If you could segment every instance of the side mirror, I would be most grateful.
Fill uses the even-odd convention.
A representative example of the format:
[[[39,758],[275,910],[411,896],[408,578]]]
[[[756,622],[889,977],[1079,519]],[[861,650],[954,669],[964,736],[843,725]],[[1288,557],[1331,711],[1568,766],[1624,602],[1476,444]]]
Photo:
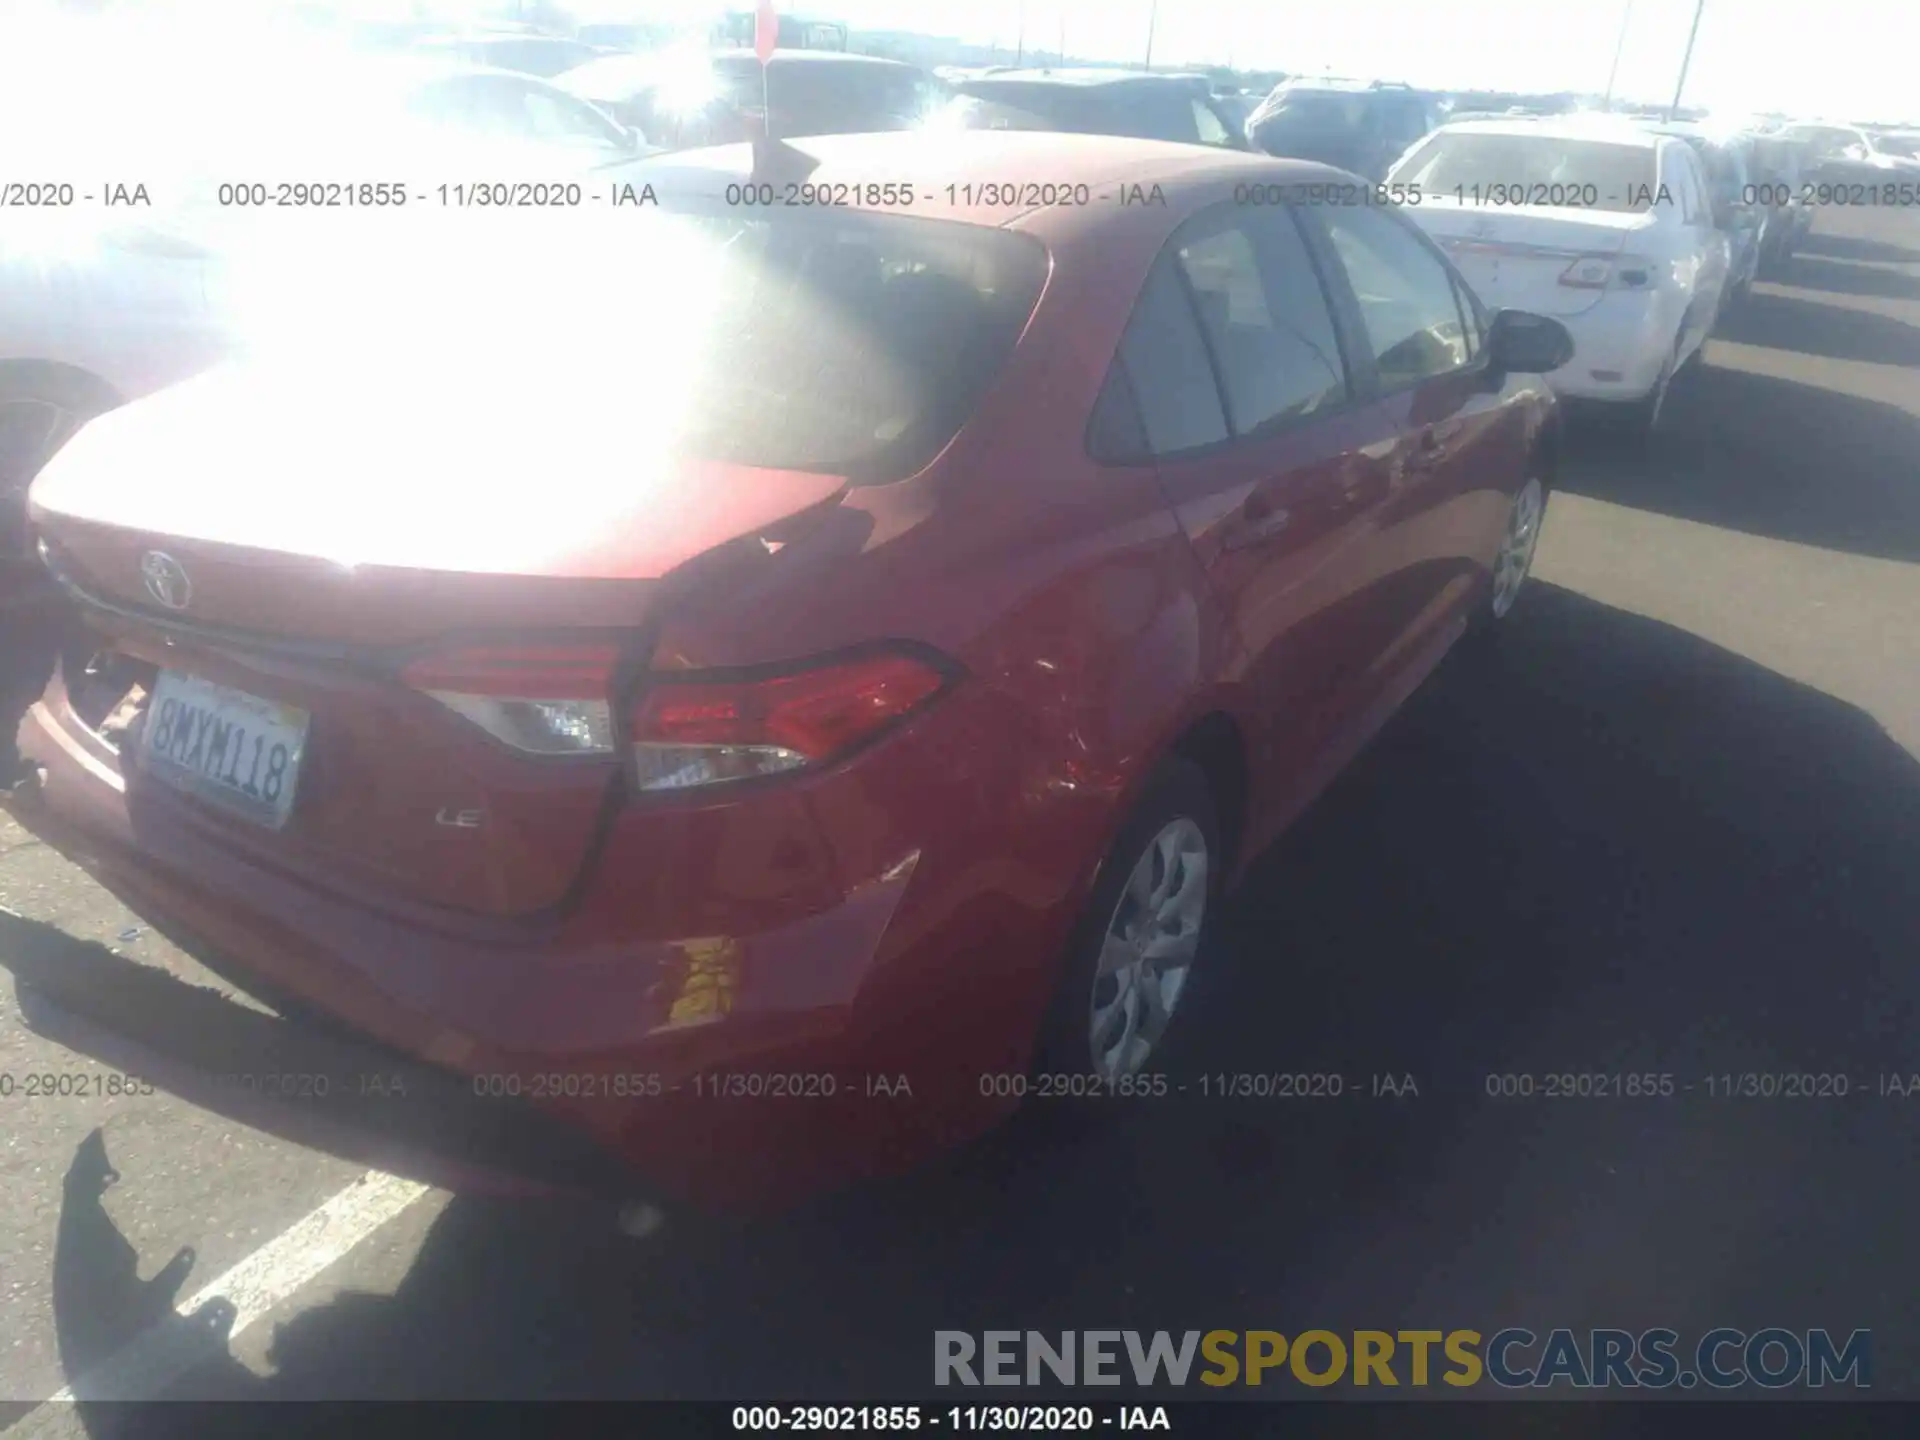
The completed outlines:
[[[1560,369],[1571,361],[1575,352],[1574,340],[1566,327],[1556,320],[1524,311],[1504,309],[1496,313],[1489,328],[1486,344],[1491,368],[1502,373],[1544,374]]]

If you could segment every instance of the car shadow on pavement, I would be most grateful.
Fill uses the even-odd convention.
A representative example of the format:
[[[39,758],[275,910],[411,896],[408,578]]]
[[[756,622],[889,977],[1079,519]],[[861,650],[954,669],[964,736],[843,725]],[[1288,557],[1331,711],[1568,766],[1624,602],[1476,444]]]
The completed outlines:
[[[1920,328],[1889,316],[1856,309],[1847,309],[1759,289],[1724,317],[1715,332],[1716,339],[1792,352],[1820,358],[1920,368]]]
[[[1796,248],[1795,257],[1813,256],[1870,263],[1893,264],[1920,264],[1920,249],[1869,237],[1816,232],[1801,239]]]
[[[1862,297],[1898,300],[1920,300],[1920,278],[1912,274],[1814,255],[1797,254],[1779,279],[1779,283],[1797,287]],[[1920,264],[1920,255],[1915,255],[1914,261]]]
[[[1695,365],[1676,385],[1668,403],[1667,429],[1649,445],[1586,417],[1576,417],[1559,487],[1582,496],[1765,537],[1889,559],[1920,561],[1920,418],[1897,406],[1813,385],[1719,365]]]
[[[1909,872],[1920,847],[1920,765],[1862,711],[1686,633],[1543,584],[1526,594],[1496,646],[1458,653],[1252,874],[1230,903],[1215,959],[1234,972],[1225,1002],[1193,1016],[1163,1097],[1121,1100],[1088,1129],[1032,1106],[992,1140],[938,1168],[749,1224],[685,1221],[644,1242],[557,1221],[544,1208],[457,1197],[444,1208],[392,1294],[346,1292],[275,1327],[266,1378],[221,1359],[179,1392],[274,1397],[627,1397],[875,1399],[926,1394],[936,1329],[1439,1328],[1770,1325],[1874,1328],[1882,1398],[1909,1383],[1894,1363],[1920,1336],[1911,1289],[1918,1106],[1873,1095],[1878,1074],[1920,1066],[1912,1041],[1920,899]],[[90,1184],[69,1185],[55,1267],[110,1282],[54,1287],[64,1356],[79,1359],[82,1337],[119,1337],[153,1311]],[[1848,1076],[1848,1099],[1715,1099],[1711,1075],[1792,1071]],[[1669,1076],[1666,1094],[1546,1099],[1546,1076]],[[1506,1077],[1534,1076],[1535,1098],[1489,1098]],[[1253,1076],[1252,1098],[1220,1098],[1214,1076]],[[1265,1077],[1322,1076],[1298,1099]]]

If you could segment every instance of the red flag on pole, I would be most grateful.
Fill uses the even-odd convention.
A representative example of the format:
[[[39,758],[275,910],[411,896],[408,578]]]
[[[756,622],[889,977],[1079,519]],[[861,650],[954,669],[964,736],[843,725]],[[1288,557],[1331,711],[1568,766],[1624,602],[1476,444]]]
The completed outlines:
[[[757,56],[763,67],[770,62],[778,42],[778,21],[772,0],[759,0],[755,19],[754,48]]]

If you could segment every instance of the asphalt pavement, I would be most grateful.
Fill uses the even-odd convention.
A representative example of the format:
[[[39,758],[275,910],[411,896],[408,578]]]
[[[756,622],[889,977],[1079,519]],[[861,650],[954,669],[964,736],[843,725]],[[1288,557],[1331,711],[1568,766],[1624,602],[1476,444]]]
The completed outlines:
[[[1920,1390],[1914,1197],[1920,1190],[1920,1096],[1881,1092],[1920,1074],[1920,885],[1920,253],[1920,216],[1828,212],[1790,273],[1758,290],[1674,390],[1671,433],[1644,449],[1601,421],[1578,420],[1531,586],[1500,646],[1454,657],[1254,873],[1233,902],[1179,1072],[1330,1072],[1349,1078],[1342,1098],[1122,1101],[1091,1131],[1033,1112],[954,1163],[745,1227],[689,1223],[637,1241],[553,1208],[424,1193],[259,1134],[160,1094],[0,1099],[0,1424],[31,1412],[35,1433],[104,1433],[87,1409],[32,1407],[139,1351],[130,1393],[288,1397],[853,1397],[913,1394],[928,1384],[933,1329],[1477,1328],[1872,1328],[1877,1395]],[[224,989],[59,857],[1,819],[1,955],[89,941]],[[1494,1098],[1488,1076],[1669,1073],[1667,1099]],[[30,1033],[0,970],[0,1073],[108,1074]],[[1845,1097],[1725,1099],[1718,1077],[1788,1071],[1848,1077]],[[153,1362],[156,1333],[184,1345]]]

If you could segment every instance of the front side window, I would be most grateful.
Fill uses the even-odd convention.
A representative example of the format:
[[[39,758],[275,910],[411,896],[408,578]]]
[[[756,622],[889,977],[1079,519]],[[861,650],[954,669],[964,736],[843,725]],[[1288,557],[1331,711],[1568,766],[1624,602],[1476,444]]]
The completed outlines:
[[[1486,321],[1481,304],[1468,287],[1456,277],[1451,277],[1453,281],[1456,300],[1463,318],[1467,354],[1470,361],[1478,358],[1484,343]]]
[[[1381,210],[1326,206],[1317,212],[1329,233],[1334,248],[1355,295],[1383,388],[1388,391],[1463,367],[1470,361],[1470,345],[1451,276],[1444,265],[1400,222]]]

